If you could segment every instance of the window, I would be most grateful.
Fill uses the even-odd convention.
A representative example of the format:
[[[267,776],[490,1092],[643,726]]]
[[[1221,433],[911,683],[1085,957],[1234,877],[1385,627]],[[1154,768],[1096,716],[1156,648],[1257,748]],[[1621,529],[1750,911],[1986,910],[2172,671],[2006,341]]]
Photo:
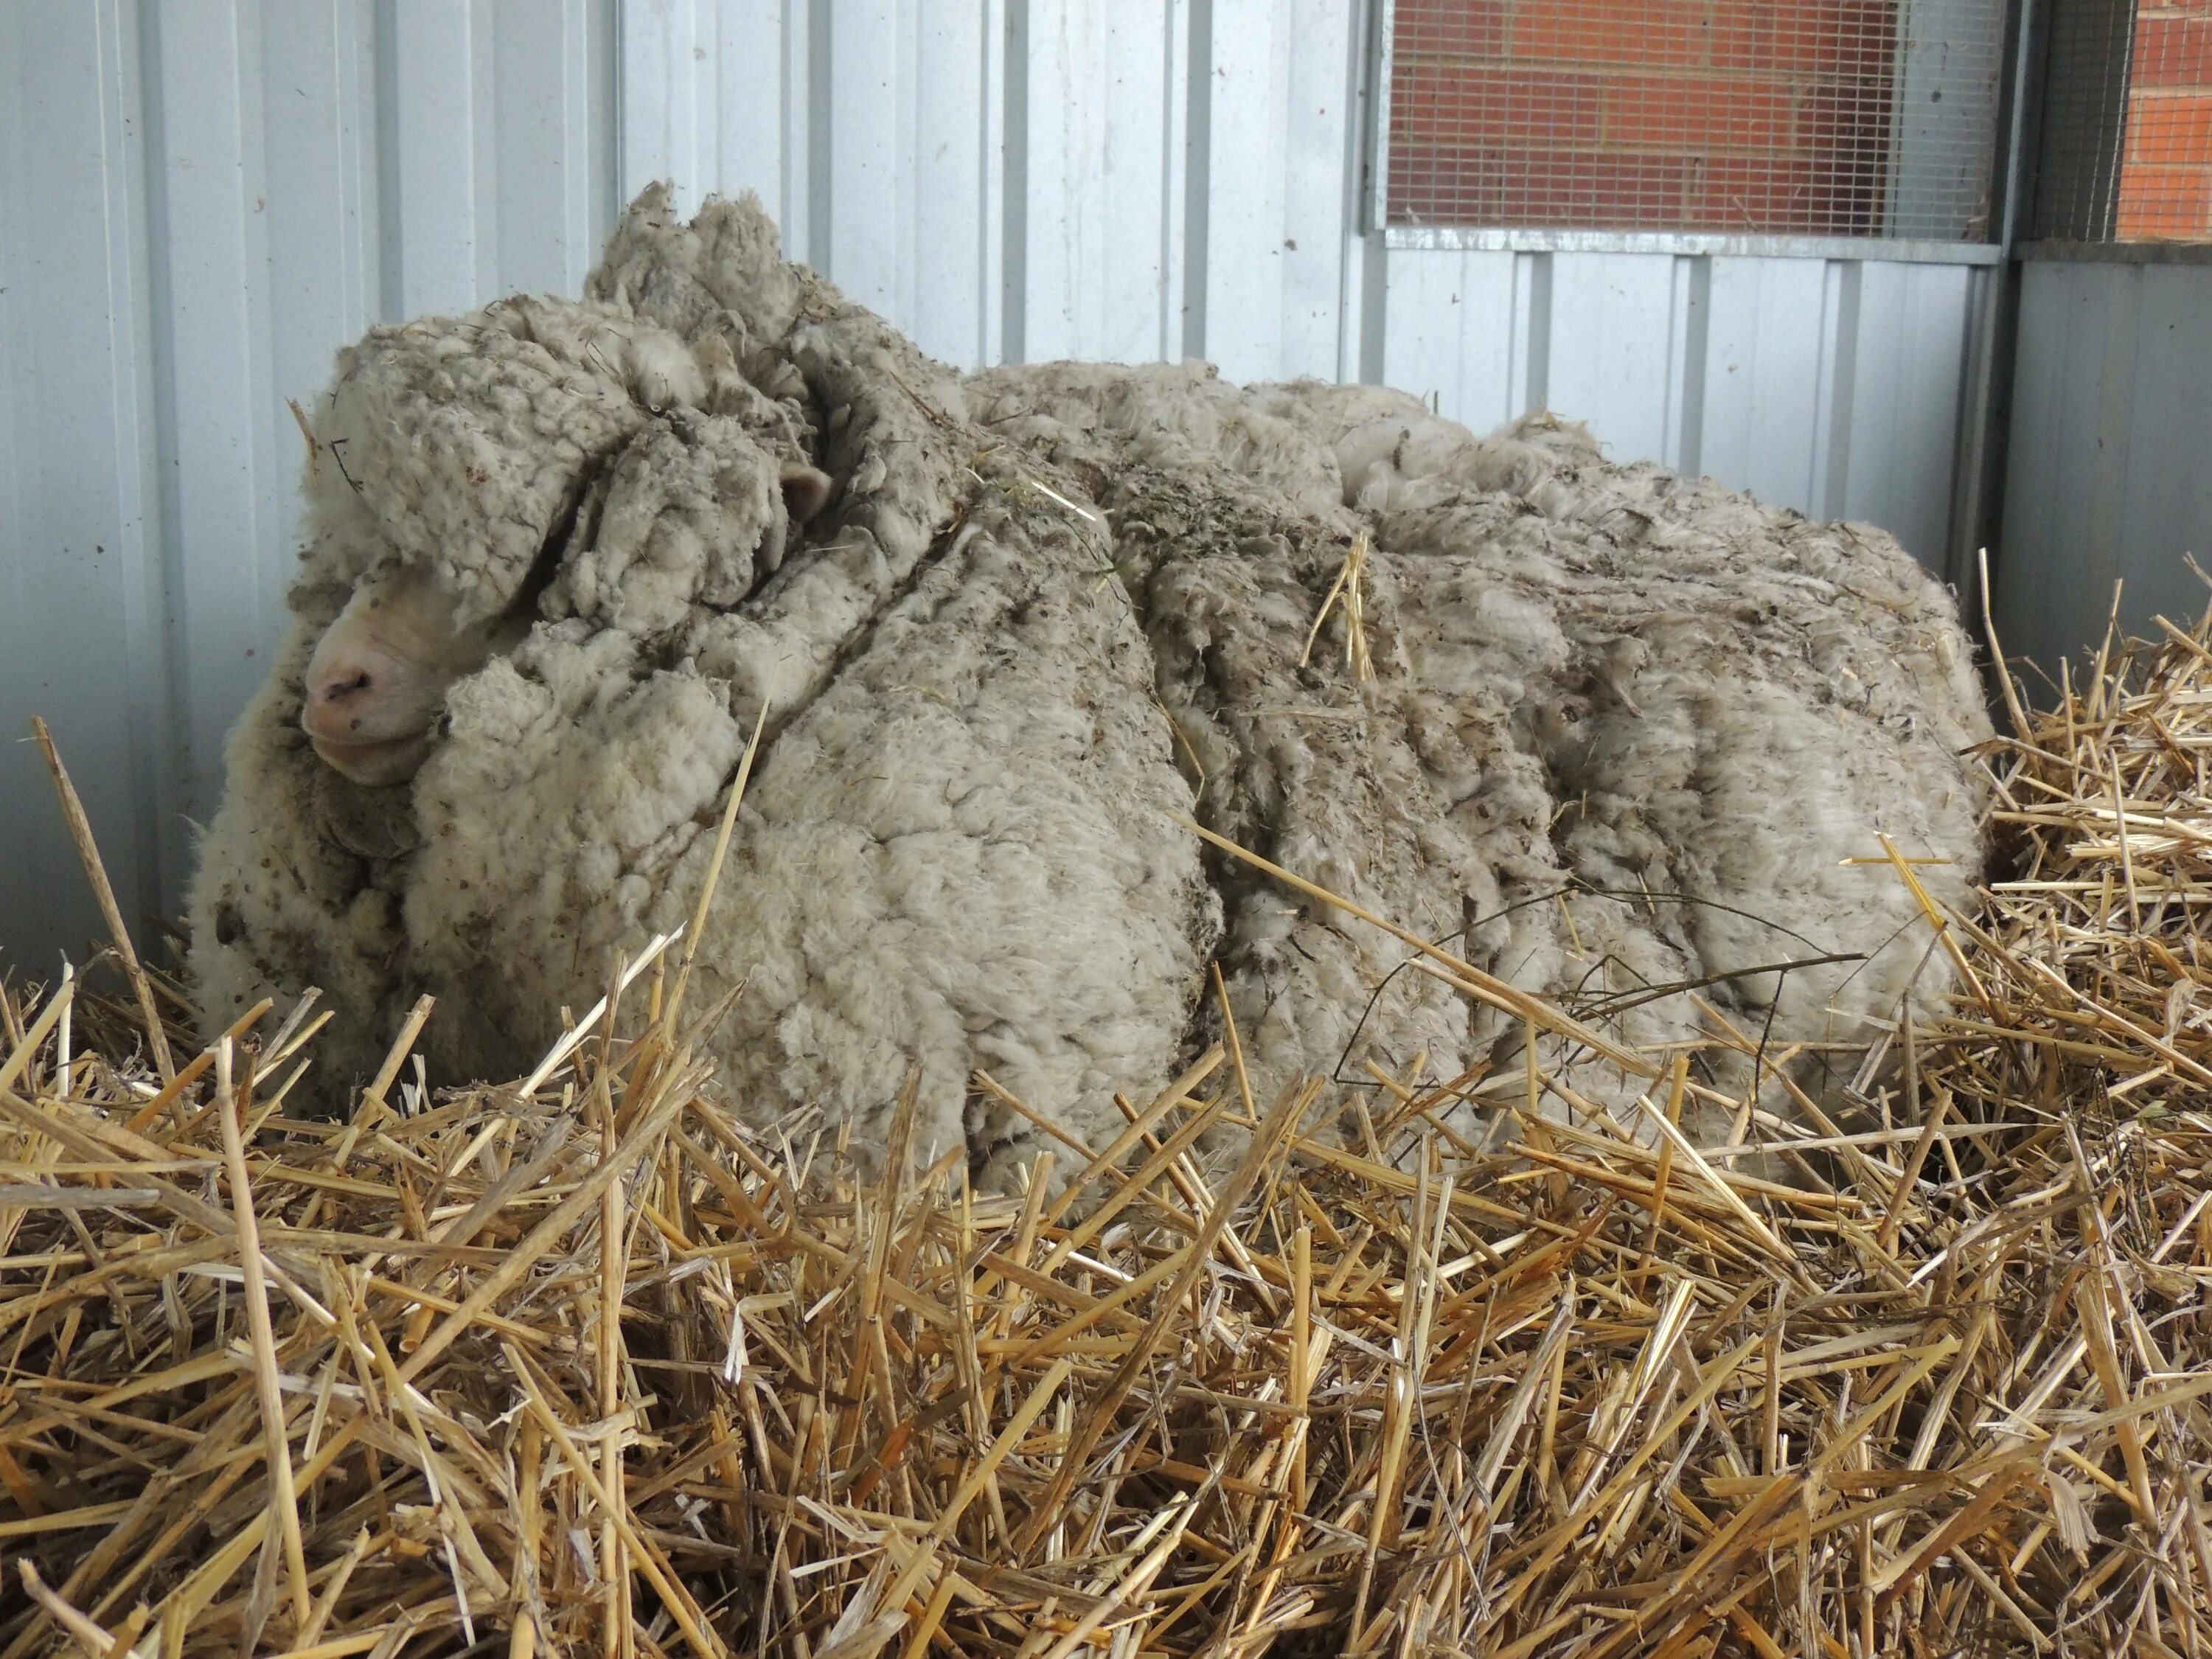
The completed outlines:
[[[2212,239],[2212,0],[2146,0],[2136,12],[2126,113],[2126,134],[2116,231],[2122,240]]]
[[[2092,242],[2212,240],[2212,0],[2054,0],[2046,63],[2041,141],[2035,191],[2034,234],[2040,239]]]
[[[1991,235],[1990,199],[2005,24],[2003,0],[1393,0],[1387,39],[1389,94],[1381,208],[1385,227],[1461,227],[1984,240]]]

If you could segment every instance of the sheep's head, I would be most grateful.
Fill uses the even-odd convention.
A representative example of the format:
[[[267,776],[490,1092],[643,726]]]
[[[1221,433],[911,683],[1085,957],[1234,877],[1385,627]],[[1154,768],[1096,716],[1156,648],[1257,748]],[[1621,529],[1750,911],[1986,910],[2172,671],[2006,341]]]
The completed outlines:
[[[456,601],[423,566],[402,564],[364,577],[343,610],[319,640],[307,667],[301,723],[320,758],[356,784],[377,786],[401,783],[414,775],[428,752],[432,732],[452,684],[477,671],[522,630],[503,618],[463,627],[458,623]]]
[[[318,756],[347,780],[373,787],[410,781],[426,760],[450,688],[523,640],[535,616],[532,594],[489,619],[464,622],[459,602],[423,564],[403,563],[383,566],[360,580],[344,608],[319,641],[305,672],[301,723]],[[800,526],[825,504],[832,487],[829,477],[811,466],[787,464],[780,470],[782,507],[789,526]]]

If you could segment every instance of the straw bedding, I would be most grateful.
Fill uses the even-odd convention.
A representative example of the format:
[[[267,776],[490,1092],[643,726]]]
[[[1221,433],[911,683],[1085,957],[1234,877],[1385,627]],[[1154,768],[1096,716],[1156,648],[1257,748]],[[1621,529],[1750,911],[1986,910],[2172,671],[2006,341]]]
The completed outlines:
[[[0,1655],[733,1653],[802,1656],[1350,1653],[1528,1656],[2203,1652],[2212,1632],[2212,1540],[2203,1520],[2212,1201],[2205,919],[2212,895],[2212,621],[2151,649],[2108,652],[2084,685],[1987,750],[2000,861],[1978,908],[1923,915],[1963,988],[1952,1016],[1893,1028],[1855,1129],[1745,1108],[1736,1145],[1704,1147],[1583,1109],[1525,1045],[1510,1146],[1475,1154],[1437,1126],[1440,1101],[1386,1074],[1254,1097],[1233,1018],[1220,1044],[1100,1145],[1054,1146],[1088,1205],[974,1192],[955,1153],[921,1167],[910,1082],[877,1179],[859,1182],[840,1135],[801,1115],[763,1133],[728,1116],[696,1057],[716,1018],[678,941],[657,940],[523,1079],[442,1096],[414,1081],[425,1010],[401,1024],[350,1127],[278,1116],[319,1036],[313,1006],[251,1009],[205,1053],[145,1024],[167,984],[126,959],[127,1000],[72,982],[0,999]],[[1711,1085],[1702,1054],[1655,1050],[1644,1117],[1668,1123]],[[1362,1133],[1351,1149],[1303,1133],[1316,1098],[1352,1101]],[[1200,1164],[1193,1141],[1225,1120],[1251,1131],[1236,1162]],[[1796,1168],[1788,1185],[1743,1174],[1753,1144]],[[1926,868],[1872,846],[1909,894]],[[1755,1046],[1713,1008],[1706,1043]]]

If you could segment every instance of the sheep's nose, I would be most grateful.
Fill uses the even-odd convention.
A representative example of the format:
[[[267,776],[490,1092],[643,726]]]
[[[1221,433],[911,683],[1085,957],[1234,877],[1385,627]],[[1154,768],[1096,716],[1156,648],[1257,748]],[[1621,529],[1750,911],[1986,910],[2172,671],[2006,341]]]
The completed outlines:
[[[343,703],[374,690],[374,677],[367,668],[341,670],[321,679],[311,689],[313,701],[324,703]]]

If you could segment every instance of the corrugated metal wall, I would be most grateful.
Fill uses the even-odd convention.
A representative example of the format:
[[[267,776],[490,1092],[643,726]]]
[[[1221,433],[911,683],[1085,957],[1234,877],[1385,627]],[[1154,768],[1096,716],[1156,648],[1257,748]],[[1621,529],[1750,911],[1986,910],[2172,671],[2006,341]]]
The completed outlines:
[[[2008,656],[2027,658],[2056,678],[2060,659],[2093,644],[2112,605],[2115,580],[2124,580],[2122,622],[2141,634],[2158,613],[2186,623],[2203,613],[2212,596],[2184,556],[2212,568],[2212,266],[2203,250],[2172,250],[2164,257],[2197,263],[2123,263],[2124,250],[2106,249],[2097,260],[2030,260],[2023,273],[2016,386],[2002,543],[1993,581],[1997,634]]]
[[[1983,268],[1940,264],[1633,253],[1392,251],[1388,255],[1381,380],[1435,398],[1442,410],[1482,429],[1540,406],[1588,419],[1614,455],[1656,459],[1820,516],[1877,522],[1939,569],[1948,556],[1972,318],[1986,278]]]
[[[951,360],[1211,356],[1237,380],[1309,374],[1392,381],[1480,427],[1539,405],[1589,420],[1618,455],[1657,457],[1811,510],[1883,522],[1933,562],[1944,558],[1978,273],[1961,267],[1840,260],[1389,247],[1363,232],[1364,0],[25,0],[0,8],[0,733],[43,712],[57,727],[131,916],[173,907],[189,855],[186,816],[209,812],[220,788],[220,743],[279,628],[301,450],[284,401],[312,398],[337,346],[374,320],[469,305],[517,288],[574,291],[620,199],[653,177],[673,177],[686,205],[713,190],[757,189],[784,224],[787,246]],[[0,745],[0,952],[42,973],[94,923],[35,757],[12,741]]]
[[[97,926],[40,766],[20,738],[34,712],[52,722],[91,817],[127,917],[174,907],[190,855],[188,816],[205,816],[220,793],[222,742],[282,626],[303,443],[285,401],[313,402],[338,345],[374,322],[524,288],[575,289],[614,214],[614,0],[492,0],[471,5],[340,0],[27,0],[0,9],[0,962],[47,974],[58,948],[81,946]]]

